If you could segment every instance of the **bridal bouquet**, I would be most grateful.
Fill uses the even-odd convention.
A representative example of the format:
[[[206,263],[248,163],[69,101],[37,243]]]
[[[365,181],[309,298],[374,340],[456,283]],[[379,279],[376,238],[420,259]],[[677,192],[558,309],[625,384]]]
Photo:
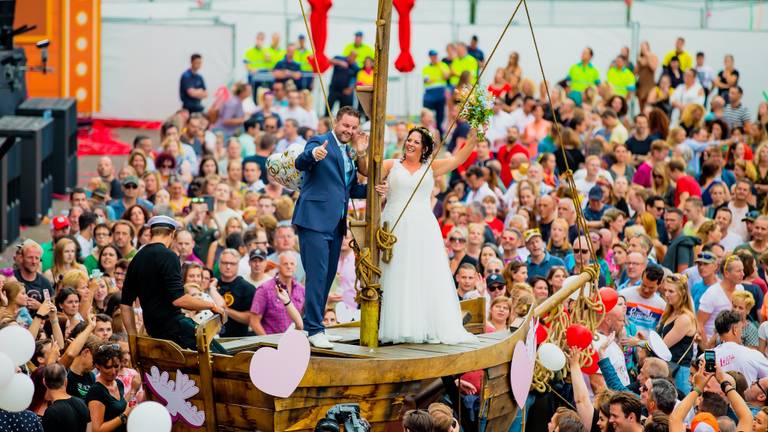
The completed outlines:
[[[467,102],[459,116],[464,119],[469,123],[470,127],[477,129],[477,135],[479,140],[485,140],[485,132],[489,125],[491,117],[493,116],[493,98],[487,92],[479,84],[471,94],[471,87],[465,87],[459,90],[458,97],[460,104],[467,100]]]

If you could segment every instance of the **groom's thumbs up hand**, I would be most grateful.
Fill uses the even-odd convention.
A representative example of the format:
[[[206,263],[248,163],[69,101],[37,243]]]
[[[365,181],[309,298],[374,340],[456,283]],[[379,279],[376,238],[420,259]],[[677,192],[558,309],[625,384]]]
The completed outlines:
[[[313,156],[316,161],[320,161],[322,160],[327,156],[328,152],[327,150],[328,142],[326,139],[321,146],[316,147],[313,151]]]

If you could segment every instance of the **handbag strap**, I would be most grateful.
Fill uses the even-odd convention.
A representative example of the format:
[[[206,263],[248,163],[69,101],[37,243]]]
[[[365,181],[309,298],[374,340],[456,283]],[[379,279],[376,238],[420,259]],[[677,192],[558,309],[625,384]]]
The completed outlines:
[[[696,335],[692,336],[692,341],[691,343],[686,350],[680,357],[677,362],[674,363],[678,365],[681,363],[682,359],[686,357],[688,353],[691,349],[695,343],[695,336]]]

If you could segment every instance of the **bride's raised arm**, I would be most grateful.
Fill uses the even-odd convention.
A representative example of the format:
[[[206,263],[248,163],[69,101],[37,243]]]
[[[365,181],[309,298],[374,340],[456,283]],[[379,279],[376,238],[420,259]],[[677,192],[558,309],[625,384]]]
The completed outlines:
[[[477,130],[473,128],[470,131],[467,138],[466,144],[457,151],[451,157],[440,159],[436,159],[432,165],[433,174],[435,177],[444,175],[454,170],[467,160],[474,150],[477,144]]]

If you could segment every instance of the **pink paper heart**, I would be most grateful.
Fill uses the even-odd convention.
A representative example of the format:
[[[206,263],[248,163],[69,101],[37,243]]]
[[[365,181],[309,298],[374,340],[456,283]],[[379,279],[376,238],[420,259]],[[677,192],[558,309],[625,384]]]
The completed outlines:
[[[512,360],[510,366],[510,380],[512,392],[517,403],[520,408],[524,407],[531,386],[533,375],[535,361],[533,361],[529,358],[528,351],[525,345],[522,341],[518,341],[515,346]]]
[[[258,349],[252,357],[250,364],[250,377],[253,384],[260,390],[273,396],[284,398],[289,397],[298,386],[308,367],[310,356],[310,344],[304,332],[290,329],[279,340],[277,349],[266,347]]]

